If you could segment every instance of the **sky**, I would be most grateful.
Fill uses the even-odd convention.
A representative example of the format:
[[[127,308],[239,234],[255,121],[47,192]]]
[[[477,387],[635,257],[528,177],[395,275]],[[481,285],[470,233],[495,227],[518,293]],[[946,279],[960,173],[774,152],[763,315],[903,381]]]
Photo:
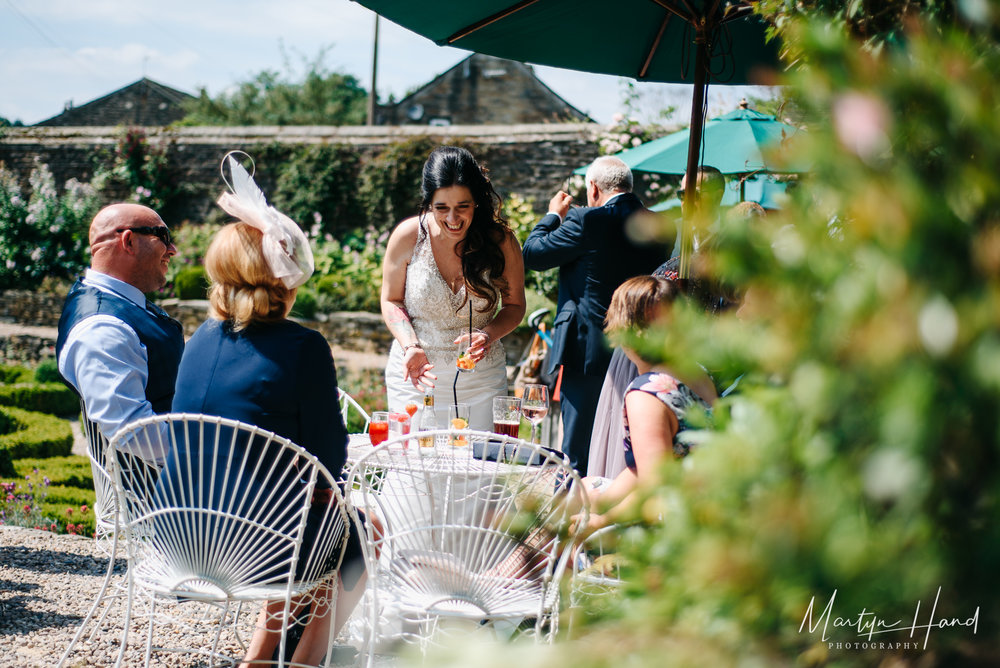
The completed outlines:
[[[293,80],[305,71],[305,64],[326,50],[325,65],[331,70],[354,75],[367,90],[371,83],[374,13],[349,0],[173,0],[166,2],[139,0],[0,0],[0,117],[30,125],[59,114],[69,101],[78,106],[146,77],[194,95],[203,87],[214,96],[264,70],[291,71]],[[380,102],[392,94],[398,99],[456,64],[470,52],[438,45],[384,19],[380,21],[378,65],[376,87]],[[623,78],[535,65],[535,74],[560,96],[604,125],[623,109]],[[671,105],[678,109],[670,120],[686,124],[690,111],[690,85],[638,83],[639,104],[632,116],[644,123],[656,119],[660,110]],[[733,109],[744,95],[769,96],[769,88],[716,86],[709,88],[709,118]]]

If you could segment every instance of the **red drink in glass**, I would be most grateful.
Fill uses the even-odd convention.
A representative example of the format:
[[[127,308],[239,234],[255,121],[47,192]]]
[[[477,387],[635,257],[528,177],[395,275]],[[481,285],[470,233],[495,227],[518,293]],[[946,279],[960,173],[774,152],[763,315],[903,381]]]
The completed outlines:
[[[369,424],[369,434],[372,447],[373,446],[377,446],[388,439],[389,427],[388,422],[374,422],[374,421]]]

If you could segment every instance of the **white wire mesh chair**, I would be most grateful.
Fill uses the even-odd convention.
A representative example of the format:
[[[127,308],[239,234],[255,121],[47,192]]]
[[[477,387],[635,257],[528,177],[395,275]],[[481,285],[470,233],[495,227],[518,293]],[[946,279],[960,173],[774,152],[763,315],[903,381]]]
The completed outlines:
[[[112,479],[106,462],[108,442],[97,424],[89,418],[84,401],[81,398],[81,427],[87,442],[87,455],[90,462],[95,494],[93,510],[95,517],[96,540],[103,551],[108,554],[109,560],[105,577],[97,596],[71,642],[62,655],[59,665],[63,665],[82,637],[88,625],[102,607],[104,608],[87,641],[91,641],[103,623],[114,600],[123,596],[124,592],[117,588],[111,586],[118,549],[119,533],[116,529],[117,509]]]
[[[342,389],[338,388],[340,409],[345,425],[348,424],[349,412],[355,412],[362,418],[364,423],[360,433],[367,433],[370,421],[370,416],[354,398]]]
[[[570,591],[571,603],[576,606],[589,597],[610,595],[618,592],[624,583],[622,572],[623,558],[614,551],[623,528],[617,525],[609,525],[595,531],[579,544],[574,556]]]
[[[574,521],[586,525],[588,508],[581,480],[562,454],[512,437],[469,430],[437,430],[394,437],[360,456],[351,468],[348,484],[358,506],[382,519],[384,534],[376,536],[372,523],[357,527],[368,534],[362,542],[369,576],[370,616],[368,632],[368,666],[373,665],[375,650],[385,639],[378,636],[381,607],[391,605],[402,617],[400,640],[419,643],[423,649],[449,630],[444,621],[463,619],[501,631],[516,628],[540,641],[550,641],[558,626],[559,586],[572,551]],[[420,437],[435,439],[434,455],[418,445]],[[457,438],[466,445],[451,446]]]
[[[127,645],[135,596],[143,593],[149,600],[145,664],[149,665],[153,651],[174,651],[206,655],[211,666],[218,660],[231,664],[238,660],[220,649],[245,654],[246,646],[239,632],[241,603],[251,601],[283,601],[278,618],[281,631],[277,664],[284,665],[286,640],[284,630],[309,615],[331,614],[336,604],[336,578],[346,543],[347,509],[336,480],[314,456],[288,440],[260,428],[224,418],[190,414],[167,414],[139,420],[116,434],[107,448],[152,447],[168,426],[169,448],[166,465],[153,485],[146,472],[112,463],[113,478],[123,517],[128,561],[128,603],[118,662],[122,661]],[[212,642],[191,648],[154,646],[157,624],[170,621],[189,631],[212,633]],[[231,626],[232,634],[220,648],[223,626]],[[206,609],[191,615],[191,605]],[[333,639],[329,637],[327,650],[328,662]]]

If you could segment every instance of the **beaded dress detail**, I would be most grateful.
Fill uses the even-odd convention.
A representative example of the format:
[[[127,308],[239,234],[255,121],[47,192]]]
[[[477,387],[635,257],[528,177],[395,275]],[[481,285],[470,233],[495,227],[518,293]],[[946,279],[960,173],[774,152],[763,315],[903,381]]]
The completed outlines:
[[[469,326],[469,305],[466,301],[466,285],[462,285],[456,293],[452,291],[437,266],[426,229],[422,222],[419,227],[418,238],[406,275],[404,304],[418,338],[429,359],[438,369],[447,364],[454,366],[456,351],[454,341]],[[480,310],[486,308],[486,300],[474,296],[472,300],[472,327],[482,329],[493,319],[495,313],[485,313]],[[491,342],[485,357],[479,363],[490,367],[503,359],[503,346],[498,342]]]

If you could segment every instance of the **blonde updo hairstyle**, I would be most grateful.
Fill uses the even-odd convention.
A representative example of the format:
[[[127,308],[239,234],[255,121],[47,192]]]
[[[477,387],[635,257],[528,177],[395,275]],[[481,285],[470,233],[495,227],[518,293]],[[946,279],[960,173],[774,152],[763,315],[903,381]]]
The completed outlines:
[[[205,256],[205,267],[211,282],[209,293],[210,315],[216,319],[229,322],[235,332],[255,323],[277,322],[285,318],[295,291],[286,287],[280,279],[275,278],[262,253],[262,232],[243,222],[234,222],[226,225],[217,233]]]

